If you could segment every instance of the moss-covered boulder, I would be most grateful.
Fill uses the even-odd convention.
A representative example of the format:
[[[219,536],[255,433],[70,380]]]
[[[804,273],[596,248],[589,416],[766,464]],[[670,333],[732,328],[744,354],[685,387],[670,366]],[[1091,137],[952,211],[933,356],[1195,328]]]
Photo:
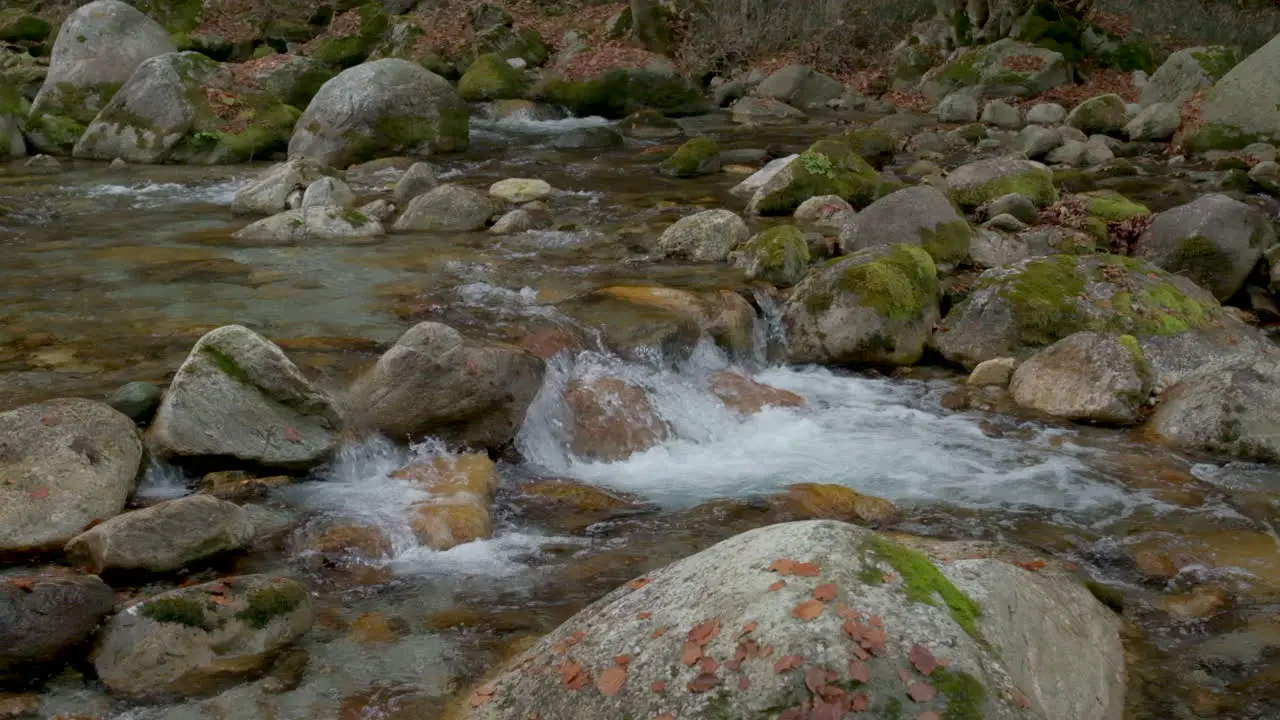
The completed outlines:
[[[986,359],[1023,356],[1083,330],[1133,335],[1143,342],[1144,349],[1153,352],[1147,342],[1164,338],[1195,342],[1195,338],[1182,337],[1217,327],[1239,329],[1210,294],[1184,278],[1170,274],[1140,260],[1112,255],[1060,255],[1034,257],[982,273],[971,296],[954,307],[939,326],[932,343],[948,359],[970,369]],[[1178,360],[1152,354],[1152,361],[1161,375]]]
[[[870,248],[829,262],[814,269],[795,289],[782,311],[790,345],[790,361],[797,363],[909,365],[920,360],[939,312],[939,286],[936,267],[931,257],[920,248],[908,245],[894,245]]]
[[[541,34],[535,29],[527,27],[519,28],[503,25],[495,25],[482,30],[477,30],[475,37],[463,51],[462,60],[464,62],[484,54],[494,54],[506,60],[513,59],[520,59],[529,67],[538,67],[546,63],[550,57],[550,50]]]
[[[1169,103],[1179,105],[1197,91],[1212,86],[1240,62],[1242,58],[1236,49],[1222,46],[1186,48],[1173,53],[1152,75],[1141,93],[1140,104],[1145,107],[1158,103]]]
[[[21,8],[0,9],[0,42],[18,43],[27,42],[40,42],[47,38],[52,30],[52,26],[42,18]]]
[[[1005,38],[989,45],[964,50],[950,61],[926,74],[921,86],[921,92],[933,102],[937,102],[953,91],[963,88],[975,88],[981,97],[1030,97],[1070,82],[1071,77],[1067,61],[1061,53],[1038,46]]]
[[[289,145],[289,155],[310,157],[324,164],[339,167],[385,155],[457,151],[466,148],[469,138],[469,108],[444,78],[406,60],[388,58],[367,63],[346,70],[324,84],[298,121]]]
[[[1118,133],[1123,130],[1129,119],[1127,113],[1125,100],[1117,94],[1105,94],[1088,99],[1080,103],[1067,115],[1066,124],[1087,134],[1109,134]]]
[[[27,137],[39,151],[52,154],[68,154],[87,126],[127,80],[144,60],[177,50],[164,28],[129,5],[118,0],[95,0],[72,13],[63,23],[54,44],[48,73],[33,103],[26,125]]]
[[[642,110],[625,117],[616,124],[617,128],[624,134],[628,136],[643,139],[668,139],[683,136],[683,129],[677,122],[654,110]]]
[[[669,68],[648,68],[613,69],[589,78],[572,80],[554,76],[543,82],[536,92],[539,98],[562,105],[578,116],[599,115],[609,118],[621,118],[638,111],[649,109],[672,115],[698,114],[706,109],[706,101],[690,81]]]
[[[855,216],[840,233],[841,245],[847,252],[885,245],[905,244],[921,247],[939,264],[955,264],[967,259],[971,233],[970,226],[942,192],[931,186],[921,185],[896,191],[876,201]]]
[[[720,169],[720,146],[713,138],[693,138],[679,147],[673,155],[661,163],[660,170],[663,174],[675,177],[694,177],[717,173]]]
[[[1280,427],[1276,427],[1280,412],[1280,365],[1275,358],[1252,354],[1239,355],[1207,363],[1189,373],[1167,391],[1147,424],[1152,433],[1175,446],[1189,451],[1219,453],[1246,459],[1280,463]]]
[[[803,232],[793,225],[785,225],[771,228],[758,234],[742,245],[729,256],[734,265],[743,269],[748,279],[764,281],[780,287],[788,287],[799,283],[810,261],[808,242]]]
[[[310,49],[310,55],[321,62],[343,68],[353,67],[365,61],[379,44],[388,28],[390,20],[383,10],[380,3],[372,2],[361,6],[358,11],[359,21],[349,32],[332,35],[318,40]]]
[[[1280,34],[1263,47],[1230,70],[1213,86],[1198,105],[1200,115],[1197,127],[1183,138],[1183,145],[1190,150],[1239,149],[1256,142],[1280,143]]]
[[[882,127],[874,126],[868,126],[851,130],[846,134],[854,152],[860,156],[875,168],[880,169],[893,159],[899,147],[898,138]]]
[[[404,59],[418,64],[451,81],[460,79],[460,72],[454,60],[445,57],[430,49],[430,44],[422,41],[427,32],[411,20],[400,20],[393,23],[384,35],[382,40],[369,55],[369,60],[392,58]]]
[[[1105,246],[1111,241],[1113,225],[1152,214],[1146,206],[1131,200],[1114,190],[1096,190],[1065,196],[1047,211],[1061,225],[1061,229],[1087,233],[1093,238],[1087,249],[1074,243],[1062,244],[1064,237],[1049,244],[1056,249],[1051,252],[1073,252],[1072,246],[1077,247],[1076,254],[1092,251],[1095,244]],[[1038,251],[1032,254],[1052,254]],[[1046,225],[1039,230],[1055,227]]]
[[[530,82],[526,74],[508,64],[506,60],[495,54],[485,54],[476,59],[459,80],[458,93],[464,100],[477,101],[520,98],[527,92]]]
[[[1064,419],[1115,425],[1133,424],[1139,421],[1156,379],[1151,366],[1135,336],[1083,331],[1071,335],[1043,349],[1019,365],[1012,375],[1009,390],[1012,397],[1022,407]]]
[[[805,201],[812,197],[835,194],[856,207],[864,207],[889,191],[889,187],[869,164],[856,153],[848,137],[837,135],[820,139],[801,154],[772,170],[768,179],[755,190],[748,204],[749,213],[764,215],[787,215],[792,213]]]
[[[246,78],[247,82],[261,89],[268,96],[284,104],[299,108],[305,108],[323,84],[337,74],[337,69],[308,56],[275,54],[257,62],[250,62],[232,71]]]
[[[1140,239],[1141,253],[1145,259],[1171,273],[1186,277],[1212,292],[1220,300],[1225,300],[1237,293],[1264,253],[1276,243],[1276,236],[1269,218],[1258,209],[1222,194],[1210,194],[1159,214]]]
[[[258,575],[244,575],[170,591],[144,600],[115,615],[103,629],[92,659],[99,678],[114,694],[139,699],[208,695],[264,673],[278,654],[309,630],[316,616],[306,587],[295,580]]]
[[[963,209],[967,211],[1008,194],[1017,193],[1027,197],[1041,208],[1057,202],[1058,195],[1052,172],[1043,164],[1011,156],[977,161],[957,168],[947,177],[947,191],[950,198]]]

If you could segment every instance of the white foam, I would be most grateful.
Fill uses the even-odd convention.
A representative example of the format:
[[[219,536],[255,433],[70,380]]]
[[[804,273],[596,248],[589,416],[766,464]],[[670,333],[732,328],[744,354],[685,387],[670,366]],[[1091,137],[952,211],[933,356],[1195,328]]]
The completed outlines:
[[[160,183],[104,184],[61,188],[66,191],[73,191],[81,197],[96,198],[124,198],[132,208],[146,209],[185,204],[199,204],[230,205],[236,193],[245,182],[242,177],[201,184]]]
[[[530,135],[555,136],[575,129],[608,126],[612,123],[608,120],[600,116],[575,117],[553,120],[533,119],[527,111],[522,110],[498,120],[490,120],[477,118],[472,120],[472,127],[503,133],[512,133]]]
[[[142,479],[135,490],[135,497],[144,500],[166,500],[185,496],[192,493],[189,480],[179,467],[157,460],[153,459],[148,466]]]

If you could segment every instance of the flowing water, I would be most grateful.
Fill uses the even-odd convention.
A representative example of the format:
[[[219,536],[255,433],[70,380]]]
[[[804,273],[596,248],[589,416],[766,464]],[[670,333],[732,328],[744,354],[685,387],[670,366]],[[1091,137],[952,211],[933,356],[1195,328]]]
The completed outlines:
[[[547,144],[558,132],[603,121],[588,120],[476,122],[471,152],[433,160],[443,179],[481,187],[503,177],[539,177],[558,189],[551,201],[558,228],[516,236],[397,234],[367,244],[261,248],[238,245],[229,235],[244,224],[227,209],[236,188],[261,168],[71,166],[59,174],[35,175],[13,165],[0,178],[0,319],[0,409],[63,395],[102,397],[127,380],[167,381],[200,334],[225,323],[245,324],[279,343],[310,376],[336,392],[415,321],[437,319],[478,335],[513,340],[548,327],[582,334],[588,349],[556,354],[516,442],[518,453],[502,464],[495,537],[440,553],[419,547],[409,527],[410,507],[427,494],[391,473],[409,462],[447,454],[431,441],[408,449],[378,438],[354,441],[314,477],[275,490],[253,507],[261,526],[274,528],[254,551],[194,573],[201,580],[223,572],[271,572],[306,577],[317,593],[321,619],[299,648],[310,660],[297,688],[275,694],[252,682],[207,700],[139,708],[110,698],[89,674],[73,667],[53,680],[42,695],[41,715],[126,718],[437,718],[452,695],[513,651],[622,582],[743,530],[784,519],[766,498],[798,482],[835,483],[895,501],[904,513],[895,529],[921,534],[1017,541],[1064,560],[1123,595],[1132,660],[1131,707],[1133,718],[1275,717],[1280,645],[1280,562],[1277,558],[1280,474],[1271,468],[1175,455],[1124,432],[1055,425],[991,409],[946,410],[943,401],[960,376],[942,368],[918,368],[889,376],[777,364],[783,338],[771,297],[758,290],[754,351],[731,358],[706,340],[684,355],[623,359],[604,350],[591,323],[568,317],[555,303],[610,284],[657,283],[681,288],[753,290],[730,268],[664,262],[649,253],[661,225],[701,207],[739,207],[726,193],[738,178],[728,175],[680,181],[659,176],[645,142],[606,152],[558,152]],[[613,463],[582,461],[569,450],[562,393],[571,379],[616,376],[645,389],[672,436],[655,447]],[[731,368],[806,398],[803,408],[771,408],[743,418],[729,411],[707,387],[710,373]],[[309,539],[339,524],[379,527],[392,545],[391,558],[357,567],[336,567],[307,548]],[[617,493],[625,507],[585,519],[565,510],[549,514],[520,492],[523,485],[545,478],[569,479]],[[705,118],[696,130],[716,135],[728,147],[802,148],[822,131],[815,127],[751,134]],[[139,505],[193,492],[198,480],[156,464],[137,492]],[[1197,587],[1223,588],[1229,600],[1210,618],[1182,617],[1176,604]],[[398,172],[389,168],[353,178],[358,194],[384,193]],[[1142,559],[1186,556],[1171,577],[1153,580]],[[1157,207],[1187,187],[1149,197]],[[367,632],[369,617],[378,618],[382,633]]]

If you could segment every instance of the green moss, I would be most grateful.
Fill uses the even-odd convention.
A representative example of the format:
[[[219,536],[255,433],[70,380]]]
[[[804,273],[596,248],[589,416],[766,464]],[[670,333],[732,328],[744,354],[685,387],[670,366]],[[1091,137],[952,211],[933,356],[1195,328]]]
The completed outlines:
[[[793,225],[782,225],[764,231],[754,237],[742,246],[741,252],[755,259],[756,272],[752,277],[764,280],[775,285],[788,286],[797,283],[811,260],[807,242],[803,233]]]
[[[971,236],[971,229],[966,221],[962,219],[959,219],[939,224],[932,230],[922,228],[920,232],[921,245],[936,262],[943,263],[960,262],[968,256]]]
[[[1024,195],[1040,206],[1044,207],[1052,204],[1058,200],[1058,194],[1054,182],[1053,174],[1046,169],[1028,168],[1026,171],[1002,175],[987,182],[964,188],[950,188],[949,193],[950,198],[963,209],[968,210],[1005,195],[1016,193]]]
[[[1144,205],[1132,201],[1115,191],[1111,190],[1102,190],[1082,194],[1086,200],[1087,212],[1092,216],[1106,222],[1120,221],[1133,217],[1151,215],[1150,210]]]
[[[1001,288],[1000,295],[1009,301],[1012,313],[1019,326],[1024,344],[1047,345],[1074,332],[1085,329],[1087,320],[1075,302],[1076,297],[1084,291],[1085,282],[1077,267],[1077,259],[1073,256],[1059,255],[1031,261],[1010,281]]]
[[[809,198],[825,195],[837,195],[859,208],[864,207],[880,197],[886,189],[875,170],[855,152],[847,136],[829,136],[819,140],[797,158],[788,169],[792,181],[758,200],[755,210],[763,215],[777,215],[790,214]]]
[[[720,148],[717,142],[710,138],[701,137],[691,139],[680,146],[672,156],[662,164],[663,172],[676,177],[692,177],[709,174],[719,169]]]
[[[504,59],[494,54],[487,54],[479,57],[464,74],[458,84],[458,92],[464,100],[475,101],[522,98],[529,88],[529,79],[524,73],[508,64]]]
[[[953,88],[967,87],[979,84],[981,80],[981,72],[978,66],[981,55],[980,50],[967,50],[943,67],[936,79]]]
[[[363,213],[355,209],[348,208],[343,210],[342,215],[343,219],[351,225],[358,226],[366,224],[370,222],[370,218]]]
[[[28,116],[26,128],[28,133],[42,138],[44,142],[63,151],[68,153],[86,130],[86,126],[72,118],[46,114]]]
[[[986,700],[986,690],[978,680],[968,673],[947,669],[938,669],[929,678],[935,688],[947,704],[943,716],[943,720],[984,720],[983,708]]]
[[[903,704],[900,698],[896,697],[890,696],[879,710],[882,717],[886,720],[900,720],[904,717],[903,710]]]
[[[1234,49],[1219,46],[1205,48],[1201,51],[1191,53],[1192,57],[1213,80],[1219,80],[1237,65],[1243,59]]]
[[[1156,335],[1172,335],[1207,325],[1211,320],[1210,308],[1183,292],[1170,282],[1161,282],[1150,288],[1139,292],[1136,299],[1138,305],[1144,312],[1136,317],[1137,332]]]
[[[861,264],[848,263],[836,285],[841,291],[855,294],[862,306],[873,308],[889,320],[911,320],[920,318],[925,297],[937,296],[938,287],[936,266],[929,254],[920,248],[906,245],[895,245],[879,257]]]
[[[249,594],[247,607],[236,614],[236,618],[257,629],[265,628],[276,617],[290,613],[302,604],[306,598],[306,590],[301,586],[292,582],[275,584],[255,590]]]
[[[1206,152],[1214,150],[1237,150],[1256,142],[1268,142],[1273,143],[1280,142],[1280,137],[1269,137],[1257,134],[1245,132],[1237,127],[1215,123],[1206,123],[1201,125],[1182,139],[1181,143],[1184,150],[1195,152]]]
[[[0,116],[10,115],[17,116],[25,116],[25,100],[16,88],[9,84],[2,74],[0,76]]]
[[[52,27],[49,23],[39,17],[19,8],[0,10],[0,41],[17,43],[31,41],[42,41],[49,37]]]
[[[205,606],[201,603],[185,597],[166,597],[149,601],[143,604],[138,610],[141,615],[157,622],[179,624],[201,629],[209,630],[209,624],[206,618]]]
[[[477,36],[464,54],[464,59],[485,54],[494,54],[504,59],[522,58],[530,67],[537,67],[544,64],[550,58],[550,51],[542,35],[535,29],[526,27],[517,29],[503,25],[490,28]]]
[[[580,81],[572,81],[554,78],[545,83],[539,91],[540,98],[566,107],[578,116],[599,115],[609,118],[621,118],[644,109],[658,110],[671,114],[683,114],[696,113],[706,106],[700,92],[683,78],[639,70],[614,69],[596,77]]]
[[[865,160],[873,167],[881,167],[894,157],[897,150],[897,143],[891,134],[882,128],[869,126],[850,131],[846,136],[853,151]]]
[[[860,582],[867,585],[878,586],[884,584],[884,574],[882,570],[874,564],[870,562],[864,562],[857,575]]]
[[[940,599],[955,622],[973,638],[982,640],[977,625],[977,619],[981,613],[979,606],[945,577],[939,569],[923,554],[878,536],[874,536],[867,541],[866,548],[875,557],[893,567],[902,580],[906,596],[914,602],[937,606]],[[945,692],[940,683],[934,683],[939,690]]]
[[[356,34],[348,37],[332,38],[320,41],[312,51],[312,57],[322,62],[345,68],[357,65],[365,61],[380,41],[390,22],[378,3],[368,3],[360,7],[360,28]]]
[[[1096,599],[1113,611],[1119,614],[1123,613],[1124,607],[1124,597],[1122,593],[1111,587],[1095,581],[1090,580],[1085,582],[1085,586]]]

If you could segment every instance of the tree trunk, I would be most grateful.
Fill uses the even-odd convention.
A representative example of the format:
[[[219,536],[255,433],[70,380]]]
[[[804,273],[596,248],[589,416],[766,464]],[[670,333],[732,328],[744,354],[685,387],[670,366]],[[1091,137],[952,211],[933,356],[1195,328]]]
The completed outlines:
[[[658,0],[629,0],[632,17],[632,34],[646,50],[661,54],[668,54],[672,48],[671,30],[667,23],[666,13]]]

